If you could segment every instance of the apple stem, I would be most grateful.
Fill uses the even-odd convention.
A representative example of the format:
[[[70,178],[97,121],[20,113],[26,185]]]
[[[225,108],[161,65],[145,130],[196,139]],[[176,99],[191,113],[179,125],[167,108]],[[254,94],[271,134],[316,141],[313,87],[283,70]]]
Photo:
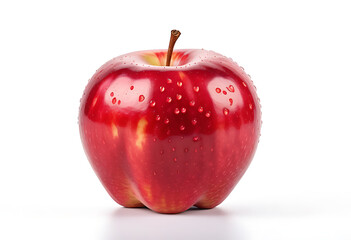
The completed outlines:
[[[171,60],[172,55],[174,46],[177,40],[181,34],[180,31],[176,30],[172,30],[171,33],[171,35],[168,49],[167,56],[166,66],[170,66]]]

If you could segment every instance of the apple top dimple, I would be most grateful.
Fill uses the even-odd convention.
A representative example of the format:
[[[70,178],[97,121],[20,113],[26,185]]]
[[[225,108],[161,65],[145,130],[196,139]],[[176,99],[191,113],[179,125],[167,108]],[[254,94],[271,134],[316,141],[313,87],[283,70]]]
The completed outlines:
[[[124,64],[122,65],[133,66],[146,67],[159,70],[172,69],[177,70],[181,70],[187,68],[195,67],[200,63],[210,62],[212,60],[217,62],[220,61],[230,61],[229,59],[222,55],[215,52],[202,49],[182,49],[178,50],[174,50],[172,55],[171,62],[171,66],[165,66],[167,53],[167,50],[160,50],[140,51],[134,52],[114,59]],[[167,79],[167,83],[172,83],[172,79]],[[178,86],[181,86],[182,82],[177,82]]]

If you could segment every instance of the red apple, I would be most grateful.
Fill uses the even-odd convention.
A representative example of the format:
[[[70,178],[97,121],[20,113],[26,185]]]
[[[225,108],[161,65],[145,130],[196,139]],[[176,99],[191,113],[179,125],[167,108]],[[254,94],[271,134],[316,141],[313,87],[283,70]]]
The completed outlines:
[[[248,167],[254,155],[259,139],[261,124],[260,104],[253,84],[249,76],[234,61],[212,51],[192,49],[188,50],[178,50],[171,54],[171,66],[165,66],[167,50],[142,51],[131,53],[112,59],[102,66],[89,81],[82,98],[79,116],[80,134],[86,154],[93,168],[103,185],[114,200],[125,207],[138,207],[145,206],[157,212],[166,213],[178,213],[186,210],[194,205],[200,208],[213,208],[222,202],[229,194],[238,182]]]

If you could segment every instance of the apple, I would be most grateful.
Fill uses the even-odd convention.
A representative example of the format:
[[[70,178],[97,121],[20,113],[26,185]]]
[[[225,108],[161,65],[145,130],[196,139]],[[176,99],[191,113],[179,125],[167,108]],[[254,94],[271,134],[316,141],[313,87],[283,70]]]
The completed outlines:
[[[212,208],[220,204],[230,193],[247,169],[255,153],[260,135],[261,121],[261,113],[259,99],[251,79],[238,64],[218,53],[201,49],[173,50],[174,43],[179,32],[172,32],[169,50],[155,50],[134,52],[117,57],[107,62],[93,75],[85,89],[81,102],[79,113],[79,123],[81,139],[87,156],[96,174],[111,197],[119,204],[126,207],[147,207],[159,213],[177,213],[185,211],[193,206],[200,208]]]

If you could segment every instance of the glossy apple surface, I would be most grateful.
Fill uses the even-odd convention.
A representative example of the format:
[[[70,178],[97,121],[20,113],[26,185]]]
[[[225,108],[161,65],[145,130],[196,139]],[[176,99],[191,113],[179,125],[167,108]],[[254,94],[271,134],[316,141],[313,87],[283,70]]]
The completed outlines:
[[[247,74],[233,61],[215,52],[203,50],[175,50],[172,56],[172,66],[165,67],[166,50],[157,50],[130,53],[113,59],[102,66],[89,81],[81,101],[79,120],[81,138],[87,156],[93,168],[103,185],[114,200],[125,207],[138,207],[145,206],[160,213],[176,213],[184,211],[194,205],[200,208],[213,208],[222,202],[229,194],[238,182],[248,167],[254,155],[259,139],[261,124],[260,104],[253,83]]]

